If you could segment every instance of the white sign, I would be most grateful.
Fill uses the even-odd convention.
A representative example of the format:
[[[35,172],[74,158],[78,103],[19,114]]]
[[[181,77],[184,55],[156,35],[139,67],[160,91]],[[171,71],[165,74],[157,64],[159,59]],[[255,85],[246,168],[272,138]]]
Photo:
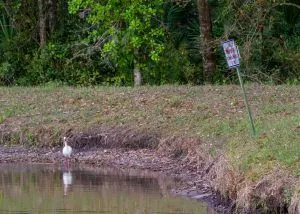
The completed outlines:
[[[227,63],[229,68],[234,68],[239,66],[240,64],[240,57],[238,48],[235,44],[234,40],[227,40],[229,41],[224,41],[222,45],[223,47],[224,52],[226,57]]]

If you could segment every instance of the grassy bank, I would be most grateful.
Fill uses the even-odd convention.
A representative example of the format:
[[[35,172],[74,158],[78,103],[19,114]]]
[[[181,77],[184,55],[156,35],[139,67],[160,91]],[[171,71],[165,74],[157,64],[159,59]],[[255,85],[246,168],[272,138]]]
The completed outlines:
[[[61,145],[61,136],[71,132],[76,133],[88,130],[103,130],[108,127],[126,127],[135,133],[147,133],[151,136],[158,136],[159,142],[152,148],[173,148],[172,152],[177,155],[188,156],[191,160],[208,159],[220,162],[222,170],[218,170],[217,163],[214,168],[215,173],[212,185],[224,194],[236,199],[243,206],[249,207],[253,204],[292,203],[297,204],[299,192],[296,185],[299,181],[300,171],[300,86],[271,86],[249,85],[246,87],[257,130],[257,136],[252,137],[241,92],[239,86],[204,86],[200,87],[184,86],[172,86],[129,88],[97,87],[93,88],[78,88],[49,86],[25,88],[21,87],[0,88],[0,127],[2,144],[22,144],[38,146],[54,146]],[[197,139],[196,143],[174,140],[174,137],[178,139],[192,138]],[[274,195],[274,200],[268,196],[263,196],[268,192]],[[110,129],[117,131],[121,129]],[[283,181],[278,183],[272,181]],[[196,163],[201,164],[201,160]]]

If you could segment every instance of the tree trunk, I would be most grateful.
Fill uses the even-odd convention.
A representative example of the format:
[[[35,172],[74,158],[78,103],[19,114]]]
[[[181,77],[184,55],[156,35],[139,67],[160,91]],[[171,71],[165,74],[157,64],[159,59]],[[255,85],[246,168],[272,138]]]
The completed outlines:
[[[46,22],[45,5],[45,4],[44,0],[38,0],[38,13],[39,29],[39,38],[40,46],[44,46],[46,43],[46,34],[47,36]]]
[[[53,32],[56,24],[56,19],[57,5],[56,0],[48,0],[47,9],[47,13],[48,23],[49,29],[51,33]]]
[[[216,62],[213,48],[212,39],[212,27],[210,11],[208,0],[197,0],[197,5],[198,13],[200,28],[201,49],[203,61],[203,67],[204,81],[207,82],[211,82],[212,80],[213,72],[215,71],[216,67]]]
[[[141,73],[140,68],[137,63],[135,63],[133,73],[134,71],[134,86],[141,86],[142,82],[142,77]]]

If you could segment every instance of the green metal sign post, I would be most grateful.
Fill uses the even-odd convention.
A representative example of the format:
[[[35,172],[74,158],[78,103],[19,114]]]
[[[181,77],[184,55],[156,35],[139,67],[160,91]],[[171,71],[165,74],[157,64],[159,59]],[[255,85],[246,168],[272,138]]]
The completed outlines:
[[[236,67],[236,69],[238,76],[239,80],[243,93],[244,99],[248,114],[251,125],[253,135],[255,136],[256,135],[256,131],[255,128],[254,123],[251,112],[248,102],[247,96],[245,91],[243,82],[239,69],[239,67]]]
[[[247,109],[248,114],[250,123],[252,129],[252,133],[255,137],[256,133],[254,123],[249,105],[243,82],[240,71],[239,70],[240,60],[240,56],[238,48],[235,44],[234,40],[230,40],[222,42],[222,44],[226,58],[228,66],[231,70],[231,68],[236,68],[239,80],[242,90],[244,98],[245,105]]]

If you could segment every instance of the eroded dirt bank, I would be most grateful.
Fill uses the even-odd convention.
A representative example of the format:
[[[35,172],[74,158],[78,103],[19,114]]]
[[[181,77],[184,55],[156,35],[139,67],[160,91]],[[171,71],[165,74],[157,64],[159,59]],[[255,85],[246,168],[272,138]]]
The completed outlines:
[[[181,186],[172,191],[175,193],[206,202],[209,207],[213,207],[217,213],[287,213],[289,208],[290,213],[294,214],[299,213],[300,207],[297,197],[292,198],[292,202],[289,206],[284,200],[288,192],[285,192],[287,187],[293,188],[295,185],[295,179],[287,173],[277,170],[267,175],[256,183],[254,182],[250,183],[246,182],[244,177],[231,165],[226,156],[220,151],[213,155],[209,149],[208,145],[204,143],[198,138],[182,136],[163,138],[160,135],[146,132],[136,131],[129,127],[121,126],[123,127],[100,128],[94,129],[83,132],[76,132],[72,130],[68,130],[61,135],[60,140],[61,146],[63,136],[67,136],[67,141],[73,147],[72,164],[84,164],[95,167],[114,167],[120,169],[128,169],[148,170],[160,173],[183,181]],[[35,147],[17,146],[2,146],[0,148],[0,163],[22,162],[31,163],[44,163],[63,164],[64,158],[61,151],[63,146],[54,147],[50,148],[46,146]],[[6,142],[11,142],[16,136],[12,133],[5,135]]]
[[[278,170],[273,173],[268,175],[257,183],[249,184],[244,181],[244,177],[235,170],[223,154],[211,155],[206,144],[202,143],[199,138],[187,137],[175,137],[163,138],[156,134],[144,132],[139,132],[127,127],[115,127],[91,130],[84,132],[76,132],[69,130],[62,134],[62,136],[67,136],[67,141],[73,147],[72,164],[84,164],[95,167],[114,167],[120,169],[128,169],[149,170],[182,180],[182,185],[173,190],[174,193],[182,195],[205,202],[218,213],[288,213],[288,205],[284,203],[285,189],[287,185],[295,183],[292,177]],[[0,163],[22,162],[29,163],[42,163],[63,164],[64,160],[62,153],[62,146],[51,148],[47,147],[3,146],[0,146]],[[299,206],[297,198],[294,198],[289,213],[299,213]],[[269,203],[265,207],[260,205],[260,200]],[[13,135],[7,135],[6,138],[9,141]]]

